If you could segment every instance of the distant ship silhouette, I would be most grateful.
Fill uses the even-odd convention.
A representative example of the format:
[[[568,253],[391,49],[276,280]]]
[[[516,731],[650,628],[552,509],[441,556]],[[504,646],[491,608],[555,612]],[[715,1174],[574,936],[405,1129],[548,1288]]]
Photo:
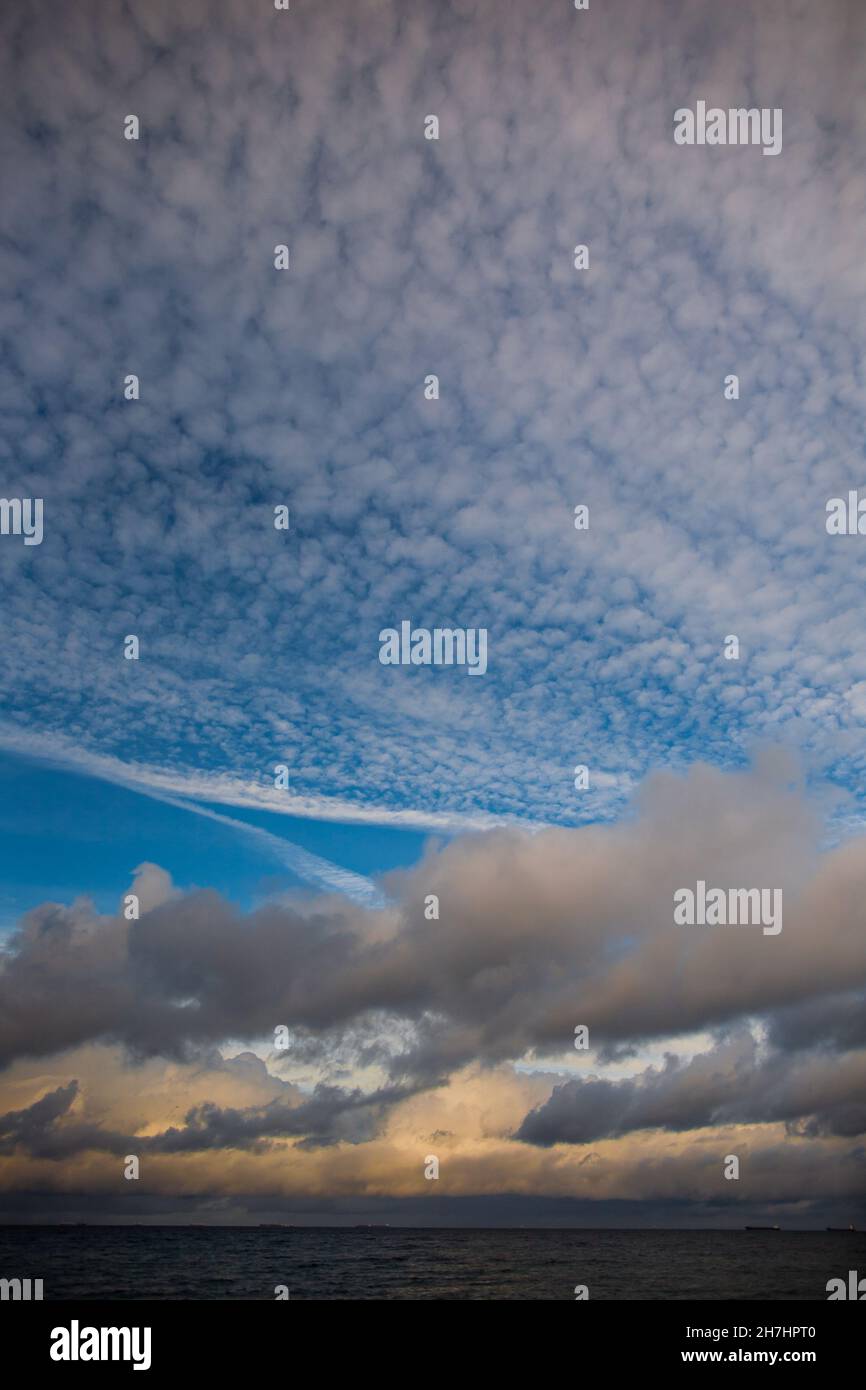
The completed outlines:
[[[746,1231],[779,1231],[780,1229],[779,1225],[765,1226],[757,1226],[747,1225],[745,1228]]]
[[[844,1233],[857,1233],[857,1228],[852,1224],[847,1227],[840,1228],[830,1227],[825,1228],[827,1232]]]

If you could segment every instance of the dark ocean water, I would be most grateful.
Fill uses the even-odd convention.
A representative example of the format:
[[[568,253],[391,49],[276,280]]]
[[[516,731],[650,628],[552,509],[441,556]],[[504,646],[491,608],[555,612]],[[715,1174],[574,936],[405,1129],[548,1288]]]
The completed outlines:
[[[43,1278],[45,1299],[272,1300],[276,1285],[287,1285],[291,1299],[343,1299],[572,1300],[576,1284],[587,1284],[591,1300],[826,1300],[826,1282],[856,1269],[866,1278],[866,1235],[845,1233],[489,1229],[138,1227],[0,1227],[0,1278]]]

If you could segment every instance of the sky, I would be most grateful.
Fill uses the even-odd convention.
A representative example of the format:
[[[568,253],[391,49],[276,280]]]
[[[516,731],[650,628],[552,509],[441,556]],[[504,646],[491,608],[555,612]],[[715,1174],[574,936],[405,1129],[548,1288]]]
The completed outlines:
[[[863,487],[866,10],[854,0],[742,0],[735,8],[682,0],[417,0],[293,1],[285,12],[262,0],[87,0],[51,9],[8,0],[0,19],[0,496],[44,499],[42,543],[0,534],[0,1220],[393,1222],[397,1224],[842,1225],[866,1217],[866,639],[861,618],[866,538],[827,533],[827,501]],[[784,928],[676,926],[673,892],[697,883],[784,891]],[[697,104],[782,110],[782,150],[677,145],[674,112]],[[487,632],[487,668],[381,664],[381,633],[402,624]]]

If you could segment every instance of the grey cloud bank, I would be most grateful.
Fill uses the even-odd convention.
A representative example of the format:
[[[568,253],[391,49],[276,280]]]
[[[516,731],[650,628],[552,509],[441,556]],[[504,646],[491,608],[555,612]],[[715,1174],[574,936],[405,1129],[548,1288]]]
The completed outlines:
[[[832,1028],[832,1000],[866,990],[866,947],[857,907],[866,889],[866,843],[861,839],[833,852],[820,852],[820,825],[782,764],[731,775],[698,766],[685,778],[657,774],[641,789],[635,818],[613,827],[496,832],[462,837],[385,880],[393,905],[370,912],[330,896],[302,911],[271,904],[245,915],[210,891],[167,896],[134,922],[97,916],[84,901],[70,908],[47,904],[29,913],[10,940],[0,976],[0,1057],[6,1064],[21,1056],[46,1056],[87,1041],[120,1041],[136,1054],[180,1055],[222,1039],[266,1037],[280,1021],[323,1047],[357,1029],[369,1056],[378,1056],[394,1075],[433,1081],[470,1060],[498,1061],[561,1052],[570,1045],[576,1021],[589,1026],[594,1046],[670,1036],[810,1005],[812,1044],[853,1046]],[[696,873],[696,865],[716,881],[747,881],[759,864],[786,886],[786,931],[777,937],[712,927],[685,933],[671,921],[672,884]],[[409,1027],[401,1047],[382,1040],[381,1019],[389,1015]],[[440,920],[426,921],[422,906],[429,892],[440,897]],[[796,1030],[789,1014],[777,1037]]]
[[[842,1056],[826,1053],[807,1060],[775,1053],[761,1057],[751,1033],[721,1041],[716,1047],[684,1064],[670,1055],[663,1070],[648,1069],[635,1079],[617,1082],[594,1079],[568,1081],[556,1087],[549,1100],[528,1115],[515,1137],[536,1144],[584,1144],[645,1129],[696,1130],[706,1127],[786,1122],[795,1133],[830,1134],[851,1138],[866,1133],[866,1050],[853,1051]]]

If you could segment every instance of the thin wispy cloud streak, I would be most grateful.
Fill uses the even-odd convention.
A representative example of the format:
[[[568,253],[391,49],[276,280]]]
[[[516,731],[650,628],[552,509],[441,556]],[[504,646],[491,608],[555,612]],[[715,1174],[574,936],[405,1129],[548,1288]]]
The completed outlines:
[[[204,817],[255,839],[257,843],[266,847],[267,852],[300,878],[324,891],[337,892],[364,906],[372,908],[385,906],[385,900],[382,894],[370,880],[326,860],[263,829],[221,814],[187,801],[152,792],[146,793],[169,805]]]

